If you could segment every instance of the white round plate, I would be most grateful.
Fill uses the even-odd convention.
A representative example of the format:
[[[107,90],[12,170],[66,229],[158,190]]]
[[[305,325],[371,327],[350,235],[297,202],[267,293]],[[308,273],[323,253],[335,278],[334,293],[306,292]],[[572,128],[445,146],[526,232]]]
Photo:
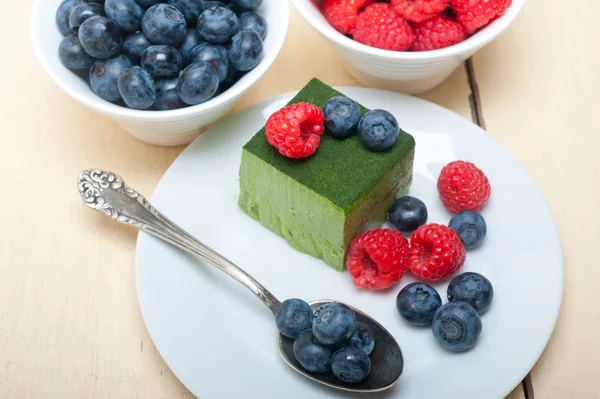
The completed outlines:
[[[436,179],[444,164],[459,159],[472,161],[486,173],[492,185],[492,197],[482,213],[488,223],[488,237],[480,249],[469,252],[463,271],[477,271],[488,277],[496,289],[492,308],[483,315],[483,331],[477,346],[469,352],[459,354],[447,352],[436,343],[430,329],[410,326],[401,319],[395,307],[395,298],[401,288],[414,280],[407,274],[396,287],[385,292],[370,292],[357,290],[347,274],[334,271],[322,262],[296,251],[282,239],[242,212],[237,206],[239,165],[242,147],[264,124],[269,115],[293,97],[285,95],[255,106],[224,120],[188,147],[167,171],[152,198],[153,204],[169,218],[246,270],[282,300],[293,296],[308,300],[327,298],[343,301],[372,315],[395,336],[403,349],[405,368],[399,383],[390,390],[373,395],[378,398],[419,399],[453,398],[470,399],[503,398],[520,382],[535,363],[549,340],[558,315],[563,290],[563,269],[561,247],[555,224],[546,203],[534,182],[511,154],[484,131],[456,114],[423,100],[400,94],[372,89],[346,87],[339,90],[370,108],[385,108],[395,115],[403,128],[414,136],[417,143],[411,194],[427,203],[431,222],[447,224],[451,216],[443,207],[436,191]],[[155,345],[173,372],[192,393],[202,399],[229,398],[295,399],[350,398],[355,396],[312,382],[286,366],[279,354],[276,343],[277,332],[271,312],[245,288],[212,267],[142,232],[137,243],[136,268],[137,287],[142,314]],[[447,281],[435,285],[441,296],[445,297]]]

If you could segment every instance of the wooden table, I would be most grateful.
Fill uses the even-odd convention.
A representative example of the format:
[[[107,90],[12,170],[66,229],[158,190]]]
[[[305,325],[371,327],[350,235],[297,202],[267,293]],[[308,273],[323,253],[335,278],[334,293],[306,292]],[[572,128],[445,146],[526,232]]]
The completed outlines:
[[[0,64],[0,114],[2,130],[0,181],[2,185],[0,231],[0,398],[193,398],[172,374],[151,342],[138,309],[133,270],[136,232],[83,208],[74,185],[79,171],[92,165],[123,173],[132,186],[151,194],[158,180],[183,148],[157,148],[134,140],[112,122],[74,101],[55,85],[36,62],[29,41],[29,20],[32,1],[15,1],[2,14],[0,41],[2,60]],[[598,252],[600,233],[600,78],[600,49],[596,21],[600,6],[595,0],[581,0],[575,9],[560,0],[530,1],[512,28],[453,74],[442,86],[422,96],[481,124],[516,156],[534,178],[549,202],[560,231],[564,252],[566,278],[563,305],[555,332],[546,350],[528,378],[508,397],[513,398],[600,398],[600,306]],[[285,92],[297,90],[314,75],[332,85],[356,85],[321,38],[293,11],[289,35],[280,57],[264,79],[242,100],[237,109]]]

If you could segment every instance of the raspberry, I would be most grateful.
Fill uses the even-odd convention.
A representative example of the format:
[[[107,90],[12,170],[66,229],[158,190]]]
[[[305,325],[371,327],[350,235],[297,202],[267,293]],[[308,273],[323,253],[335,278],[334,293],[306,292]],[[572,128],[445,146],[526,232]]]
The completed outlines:
[[[497,13],[496,18],[502,16],[506,11],[512,4],[512,0],[505,0],[503,1],[499,1],[497,4]]]
[[[451,228],[438,224],[423,225],[413,233],[412,232],[408,262],[409,268],[412,274],[426,281],[434,281],[444,279],[456,273],[464,263],[466,258],[466,254],[465,249],[458,235]]]
[[[372,290],[382,290],[390,287],[397,283],[407,269],[408,247],[408,241],[400,232],[388,229],[375,229],[356,237],[350,246],[346,262],[349,274],[353,277],[355,285],[359,287],[367,287]]]
[[[367,7],[363,12],[358,15],[356,26],[354,33],[354,39],[359,42],[374,47],[388,50],[403,51],[408,50],[414,41],[414,35],[411,27],[406,20],[395,13],[391,5],[386,3],[376,3]]]
[[[450,163],[443,168],[437,182],[437,186],[442,201],[449,211],[456,213],[467,210],[477,211],[486,204],[490,196],[491,188],[488,180],[484,173],[472,163],[461,161],[456,161]]]
[[[356,22],[359,9],[374,2],[376,0],[325,0],[323,7],[323,13],[328,22],[338,31],[343,34],[351,34],[356,26]]]
[[[285,107],[271,115],[267,121],[266,126],[266,137],[269,144],[274,147],[283,155],[290,158],[304,158],[312,155],[316,151],[320,144],[320,136],[324,131],[324,116],[320,107],[307,103],[297,103]]]
[[[467,34],[472,34],[480,28],[486,25],[495,17],[504,13],[509,5],[511,1],[503,0],[451,0],[451,6],[455,13],[457,22],[459,22],[464,28]]]
[[[444,11],[448,6],[451,0],[392,0],[391,2],[395,11],[404,18],[410,21],[416,22],[420,22],[429,18],[436,14]]]
[[[413,25],[415,36],[415,41],[411,48],[414,51],[426,51],[438,49],[451,46],[464,40],[466,36],[461,25],[448,18],[440,16],[435,16],[427,20]]]
[[[512,5],[512,0],[508,0],[503,4],[499,4],[497,8],[498,12],[495,17],[492,18],[485,26],[489,25],[497,19],[504,15],[509,6]]]

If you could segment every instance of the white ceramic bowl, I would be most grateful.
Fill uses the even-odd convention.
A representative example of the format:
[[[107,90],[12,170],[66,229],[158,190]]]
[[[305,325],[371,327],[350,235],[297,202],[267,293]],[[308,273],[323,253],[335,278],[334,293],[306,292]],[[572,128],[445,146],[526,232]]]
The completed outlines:
[[[515,0],[504,15],[496,20],[488,26],[461,43],[447,48],[424,52],[396,52],[371,47],[357,42],[336,31],[325,19],[318,7],[321,1],[313,0],[292,0],[293,4],[306,21],[328,41],[335,51],[339,54],[350,73],[360,82],[366,86],[398,91],[413,94],[421,93],[431,89],[443,82],[462,62],[470,57],[477,51],[492,41],[512,23],[520,12],[526,0]]]
[[[32,15],[32,38],[35,51],[43,67],[55,82],[72,97],[91,108],[109,117],[132,135],[142,141],[152,144],[170,146],[187,144],[200,134],[206,127],[226,114],[236,103],[266,72],[271,66],[280,52],[286,36],[289,23],[289,3],[284,0],[265,0],[260,10],[268,22],[268,34],[265,40],[265,52],[263,61],[253,70],[248,73],[230,89],[206,103],[177,110],[163,111],[143,111],[130,109],[107,102],[94,94],[85,81],[62,65],[58,56],[58,48],[62,38],[55,22],[55,13],[62,0],[36,0]]]

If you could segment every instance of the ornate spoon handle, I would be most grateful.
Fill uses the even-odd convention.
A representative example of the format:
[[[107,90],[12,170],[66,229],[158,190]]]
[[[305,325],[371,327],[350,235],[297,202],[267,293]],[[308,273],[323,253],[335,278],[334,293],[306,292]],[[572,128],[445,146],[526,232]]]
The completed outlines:
[[[185,251],[202,259],[232,277],[252,291],[274,314],[281,303],[262,285],[242,269],[198,240],[171,221],[154,208],[142,195],[127,186],[119,175],[97,169],[83,171],[79,177],[78,188],[85,204],[90,208],[104,213],[119,222],[136,227]]]

